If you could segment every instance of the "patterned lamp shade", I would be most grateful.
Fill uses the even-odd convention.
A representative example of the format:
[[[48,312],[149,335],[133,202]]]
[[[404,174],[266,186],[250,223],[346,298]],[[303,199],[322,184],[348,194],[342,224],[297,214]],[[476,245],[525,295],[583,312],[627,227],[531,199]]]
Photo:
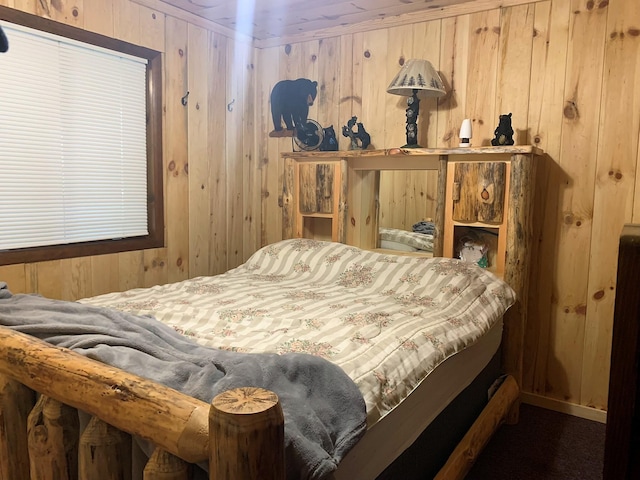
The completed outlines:
[[[409,59],[402,67],[387,89],[388,93],[405,96],[410,96],[417,90],[417,94],[421,97],[439,97],[445,95],[444,85],[440,77],[434,67],[429,61],[420,59]]]

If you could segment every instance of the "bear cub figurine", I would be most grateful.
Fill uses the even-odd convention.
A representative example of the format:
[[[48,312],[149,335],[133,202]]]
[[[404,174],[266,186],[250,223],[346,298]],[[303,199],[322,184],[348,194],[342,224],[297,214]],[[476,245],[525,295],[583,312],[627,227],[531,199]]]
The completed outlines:
[[[495,138],[491,140],[492,146],[514,145],[513,135],[514,131],[513,132],[511,120],[512,113],[508,114],[504,114],[499,116],[499,123],[495,131]]]

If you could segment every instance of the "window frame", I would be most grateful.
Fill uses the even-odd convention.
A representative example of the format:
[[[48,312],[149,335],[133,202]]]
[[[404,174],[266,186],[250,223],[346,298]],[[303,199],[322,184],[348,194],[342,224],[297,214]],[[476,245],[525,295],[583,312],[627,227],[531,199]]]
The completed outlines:
[[[0,266],[21,263],[28,263],[96,255],[108,254],[164,247],[164,217],[162,127],[162,56],[160,52],[58,22],[0,5],[0,19],[89,44],[147,59],[146,91],[147,139],[147,205],[148,235],[120,239],[102,240],[0,251]],[[9,37],[9,49],[12,41]]]

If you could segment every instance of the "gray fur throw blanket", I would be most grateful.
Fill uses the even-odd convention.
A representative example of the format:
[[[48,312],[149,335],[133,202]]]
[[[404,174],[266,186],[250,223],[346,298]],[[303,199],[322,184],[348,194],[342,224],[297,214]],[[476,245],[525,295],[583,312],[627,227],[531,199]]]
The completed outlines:
[[[287,461],[287,479],[326,479],[336,468],[338,463],[366,431],[365,405],[357,386],[340,368],[321,358],[305,354],[250,354],[226,351],[200,346],[155,319],[72,302],[52,300],[37,295],[11,294],[4,282],[0,282],[0,325],[38,338],[54,345],[71,349],[81,354],[175,389],[208,403],[219,393],[232,388],[247,386],[261,387],[276,392],[281,402],[285,419],[285,453]]]

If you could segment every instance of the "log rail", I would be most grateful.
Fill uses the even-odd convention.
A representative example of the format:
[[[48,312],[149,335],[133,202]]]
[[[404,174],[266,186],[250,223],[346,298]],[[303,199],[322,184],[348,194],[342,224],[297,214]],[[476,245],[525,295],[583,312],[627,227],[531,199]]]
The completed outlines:
[[[0,326],[0,476],[0,480],[95,480],[107,478],[128,480],[132,478],[132,436],[149,441],[156,447],[143,469],[144,480],[187,480],[192,463],[209,461],[209,478],[284,480],[284,420],[279,400],[275,394],[259,388],[240,388],[216,396],[210,405],[167,387],[82,356],[68,349],[53,346],[31,337]],[[81,431],[79,411],[91,416],[85,428]]]

